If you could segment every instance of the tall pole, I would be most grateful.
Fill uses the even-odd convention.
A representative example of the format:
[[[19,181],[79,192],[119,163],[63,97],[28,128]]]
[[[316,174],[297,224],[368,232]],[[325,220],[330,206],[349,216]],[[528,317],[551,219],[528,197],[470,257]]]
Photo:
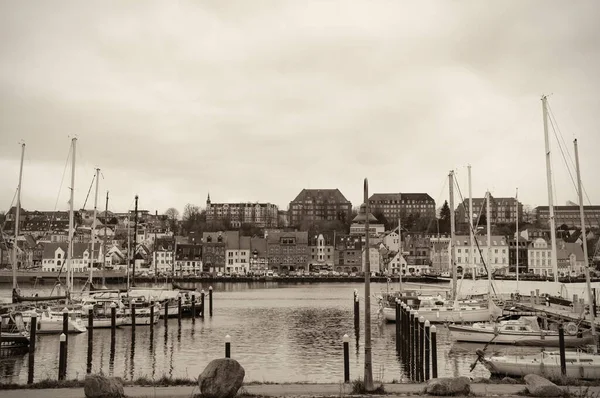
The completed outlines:
[[[23,168],[25,145],[25,143],[21,143],[21,155],[20,166],[19,179],[17,191],[16,213],[15,222],[15,233],[13,247],[13,262],[12,266],[13,288],[13,293],[16,292],[17,286],[17,270],[18,264],[17,260],[19,227],[20,221],[21,195],[22,176]]]
[[[131,247],[130,224],[129,211],[128,209],[127,224],[127,267],[126,265],[127,271],[126,270],[127,278],[127,289],[129,292],[130,284],[130,276],[131,254]]]
[[[70,293],[72,289],[73,278],[72,265],[73,242],[74,232],[74,196],[75,184],[76,150],[76,146],[77,138],[72,138],[72,160],[71,181],[71,185],[69,205],[70,206],[69,213],[69,229],[68,236],[69,238],[67,258],[67,299],[69,299]]]
[[[154,266],[155,284],[157,284],[157,265],[156,246],[157,234],[156,230],[156,226],[154,226],[154,246],[153,250],[154,260]],[[155,216],[157,222],[158,220],[158,212],[159,211],[155,210]]]
[[[491,205],[490,194],[489,190],[486,194],[486,210],[487,232],[487,262],[488,292],[488,300],[489,308],[491,308],[491,285],[492,271],[491,262],[492,257],[491,252],[492,248],[491,231]]]
[[[93,280],[94,255],[95,241],[95,237],[94,235],[96,230],[97,218],[97,209],[98,195],[99,183],[100,169],[96,167],[96,172],[95,176],[96,180],[95,193],[94,205],[93,220],[91,232],[90,236],[91,238],[91,251],[89,267],[89,283],[91,284]]]
[[[457,298],[457,269],[455,261],[454,249],[455,233],[455,224],[454,201],[454,171],[450,171],[449,176],[449,205],[450,209],[451,231],[451,242],[450,246],[451,254],[451,261],[452,283],[452,298],[454,302]]]
[[[366,391],[373,391],[373,386],[371,346],[371,330],[370,285],[370,261],[369,232],[369,218],[368,183],[367,177],[364,180],[364,197],[366,218],[365,225],[365,244],[366,248],[365,255],[365,326],[364,370],[364,387]]]
[[[515,245],[517,249],[516,256],[516,260],[515,260],[517,267],[516,269],[517,273],[517,293],[519,293],[519,188],[517,188],[517,192],[515,196],[515,204],[517,207],[517,221],[515,224],[515,228],[517,231],[517,238],[515,241]]]
[[[134,234],[133,255],[133,261],[131,282],[132,286],[135,286],[135,259],[137,247],[137,234],[138,212],[138,195],[136,195],[135,198],[135,204],[134,225]]]
[[[595,341],[594,348],[594,352],[597,350],[597,341],[595,320],[593,295],[592,293],[589,269],[589,264],[587,242],[587,238],[583,202],[580,168],[578,149],[577,138],[574,141],[574,148],[576,164],[579,206],[582,236],[584,257],[584,267],[586,280],[588,299],[590,319],[592,335]]]
[[[551,261],[553,269],[555,283],[558,282],[558,270],[557,253],[556,230],[554,213],[553,194],[553,188],[551,172],[551,154],[548,130],[548,120],[547,101],[547,97],[542,95],[543,121],[545,140],[546,161],[547,183],[549,207],[549,217],[550,221],[552,253]]]
[[[107,244],[107,225],[108,211],[109,191],[107,191],[105,205],[104,231],[103,247],[103,251],[102,274],[102,288],[105,288],[105,272],[106,266]]]
[[[402,195],[400,192],[399,197],[399,204],[398,227],[398,234],[399,240],[398,244],[399,246],[398,250],[399,278],[399,291],[401,294],[403,290],[402,281],[402,245],[401,222],[401,217],[402,211],[401,213],[402,205]]]
[[[476,272],[475,259],[478,258],[474,256],[474,236],[473,229],[474,231],[473,222],[473,213],[472,190],[471,169],[471,165],[468,165],[468,179],[469,201],[469,228],[470,234],[469,263],[471,263],[472,275],[473,280],[476,280]]]

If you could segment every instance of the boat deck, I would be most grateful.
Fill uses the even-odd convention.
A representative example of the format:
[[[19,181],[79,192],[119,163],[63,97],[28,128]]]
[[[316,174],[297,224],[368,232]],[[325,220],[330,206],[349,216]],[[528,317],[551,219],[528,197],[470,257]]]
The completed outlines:
[[[582,314],[578,312],[573,312],[573,310],[564,306],[554,304],[550,304],[550,306],[540,304],[520,303],[514,303],[514,307],[516,311],[543,314],[548,318],[552,320],[559,321],[574,322],[576,323],[581,322],[582,325],[590,327],[591,323],[588,315],[582,319]],[[596,327],[600,327],[600,323],[598,319],[595,320]],[[510,311],[504,310],[507,312],[512,312]]]

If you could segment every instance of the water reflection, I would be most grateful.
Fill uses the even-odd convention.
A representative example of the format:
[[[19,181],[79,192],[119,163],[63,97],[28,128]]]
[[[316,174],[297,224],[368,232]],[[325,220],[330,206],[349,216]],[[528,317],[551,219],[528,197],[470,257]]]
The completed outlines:
[[[364,329],[354,323],[351,297],[358,284],[301,284],[283,285],[276,282],[251,283],[214,284],[214,316],[195,320],[187,319],[169,319],[166,325],[162,319],[153,327],[137,326],[133,336],[131,327],[119,327],[113,340],[110,329],[95,329],[91,371],[118,375],[128,379],[143,377],[196,377],[212,359],[224,357],[224,335],[231,335],[232,356],[246,368],[246,381],[326,382],[335,383],[343,380],[342,335],[354,336],[354,354],[350,357],[351,379],[357,378],[363,374]],[[398,357],[395,347],[395,325],[378,322],[374,315],[372,326],[373,372],[375,377],[387,381],[407,379],[406,371],[411,367],[406,358]],[[451,344],[447,328],[440,326],[438,330],[438,376],[466,375],[479,345]],[[57,377],[58,359],[58,335],[39,335],[33,372],[36,380]],[[85,377],[87,361],[87,334],[69,335],[67,378]],[[26,355],[0,358],[0,381],[27,383],[29,362]],[[486,376],[488,371],[479,365],[471,376]],[[490,347],[487,352],[509,350],[523,352],[524,349]],[[209,284],[195,284],[200,289],[208,290]],[[10,287],[0,292],[10,298]],[[362,305],[360,319],[364,321],[364,309]],[[378,292],[380,288],[373,284],[373,291]]]

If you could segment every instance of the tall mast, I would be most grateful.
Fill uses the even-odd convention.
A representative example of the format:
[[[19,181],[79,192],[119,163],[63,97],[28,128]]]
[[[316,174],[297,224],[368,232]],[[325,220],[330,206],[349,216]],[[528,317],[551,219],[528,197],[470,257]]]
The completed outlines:
[[[364,386],[366,391],[373,391],[372,359],[371,332],[370,283],[370,243],[369,218],[370,214],[368,194],[368,181],[365,177],[364,182],[365,223],[365,296],[364,300],[365,304],[365,324],[364,361]]]
[[[584,266],[588,299],[590,319],[592,335],[594,338],[594,353],[597,348],[597,341],[595,319],[593,300],[589,269],[589,264],[587,242],[587,236],[586,232],[584,211],[582,190],[580,168],[578,149],[577,138],[574,141],[574,150],[575,154],[577,178],[578,192],[582,238],[584,257]]]
[[[127,289],[129,292],[130,282],[129,271],[131,263],[131,254],[130,249],[131,251],[130,244],[131,240],[130,231],[130,220],[129,215],[128,213],[127,220],[127,264],[126,268],[127,280]]]
[[[107,191],[105,205],[105,211],[104,228],[103,251],[102,274],[102,288],[106,288],[105,281],[106,258],[107,252],[107,229],[108,209],[109,191]]]
[[[492,250],[491,246],[492,241],[491,236],[491,212],[490,193],[489,190],[486,194],[486,210],[487,232],[487,263],[488,291],[488,302],[491,306],[491,287],[492,269],[491,264],[492,254],[491,256]]]
[[[21,143],[21,155],[20,166],[19,179],[17,191],[16,213],[15,220],[15,229],[13,248],[13,262],[12,266],[13,288],[13,293],[16,292],[17,286],[17,270],[18,264],[17,260],[19,227],[20,221],[21,195],[22,178],[25,147],[25,143]]]
[[[94,204],[93,221],[91,233],[91,252],[89,268],[89,279],[90,285],[92,282],[93,275],[94,259],[95,237],[94,235],[96,230],[97,218],[97,207],[98,197],[99,181],[100,169],[96,167],[96,172],[95,179],[96,177],[95,195]]]
[[[515,262],[517,266],[516,270],[517,272],[517,293],[519,293],[519,215],[520,217],[519,208],[519,188],[517,188],[517,192],[515,196],[515,204],[517,207],[517,221],[515,227],[517,231],[517,238],[515,241],[515,245],[517,249],[516,254],[516,258]]]
[[[155,223],[154,230],[154,246],[153,250],[154,262],[154,266],[155,284],[157,284],[157,261],[156,244],[157,236],[156,225]],[[158,212],[156,209],[155,212],[156,223],[158,223]]]
[[[73,250],[74,224],[74,200],[75,182],[76,160],[76,148],[77,138],[72,138],[72,156],[71,185],[69,205],[69,235],[67,255],[67,299],[69,299],[70,293],[73,287],[73,279],[72,262]]]
[[[400,294],[403,290],[402,281],[402,261],[401,263],[402,255],[402,244],[401,225],[402,203],[402,195],[400,192],[399,197],[399,204],[398,227],[398,235],[399,239],[398,246],[399,244],[398,253],[399,275],[399,290]]]
[[[455,225],[454,202],[454,171],[452,170],[449,174],[449,200],[451,228],[450,235],[451,268],[452,276],[452,299],[455,300],[457,299],[457,269],[455,261],[454,245],[455,237]]]
[[[138,195],[136,195],[135,198],[135,204],[134,225],[134,235],[133,256],[133,262],[131,282],[132,286],[135,286],[135,267],[137,244],[137,234],[138,212]]]
[[[542,95],[543,121],[545,140],[546,161],[547,181],[549,208],[549,214],[551,234],[551,245],[552,252],[551,261],[553,269],[555,283],[558,282],[558,273],[557,250],[556,233],[553,198],[553,188],[551,172],[551,154],[549,137],[548,132],[548,124],[547,97]]]
[[[474,238],[473,229],[474,231],[473,222],[473,213],[472,190],[471,165],[468,165],[468,179],[469,201],[469,225],[470,237],[469,260],[470,265],[471,263],[472,276],[473,280],[476,280],[476,271],[475,260],[476,258],[474,254]]]

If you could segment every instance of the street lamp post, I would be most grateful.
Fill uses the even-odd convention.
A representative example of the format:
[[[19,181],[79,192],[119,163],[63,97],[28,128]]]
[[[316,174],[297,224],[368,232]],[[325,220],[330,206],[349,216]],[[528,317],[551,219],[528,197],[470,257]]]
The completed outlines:
[[[370,301],[370,263],[369,230],[369,216],[368,181],[365,177],[364,182],[365,221],[365,244],[366,248],[365,257],[365,296],[364,300],[365,304],[365,331],[364,366],[364,387],[366,391],[373,391],[373,386],[371,344],[371,324]]]

